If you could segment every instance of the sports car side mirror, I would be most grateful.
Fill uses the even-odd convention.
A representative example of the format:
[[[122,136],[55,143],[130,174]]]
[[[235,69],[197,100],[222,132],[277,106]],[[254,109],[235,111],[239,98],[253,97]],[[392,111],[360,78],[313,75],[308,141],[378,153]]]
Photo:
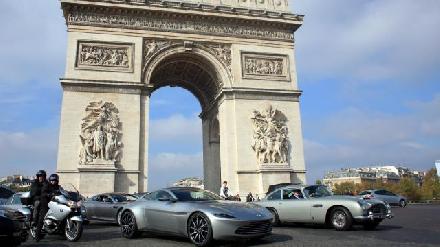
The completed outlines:
[[[178,201],[174,198],[164,197],[158,198],[159,201],[169,201],[175,203],[173,202],[177,202]]]

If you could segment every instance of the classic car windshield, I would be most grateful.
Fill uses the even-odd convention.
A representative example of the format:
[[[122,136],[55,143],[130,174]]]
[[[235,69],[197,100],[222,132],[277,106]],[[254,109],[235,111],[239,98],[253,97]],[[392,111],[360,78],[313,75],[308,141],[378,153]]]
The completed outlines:
[[[311,198],[324,197],[328,196],[332,196],[332,194],[328,189],[326,186],[318,185],[314,185],[312,186],[311,186],[304,188],[304,192],[307,197]]]
[[[222,198],[215,194],[211,192],[203,190],[197,189],[171,189],[172,193],[176,196],[179,201],[207,201],[218,200],[222,200]]]

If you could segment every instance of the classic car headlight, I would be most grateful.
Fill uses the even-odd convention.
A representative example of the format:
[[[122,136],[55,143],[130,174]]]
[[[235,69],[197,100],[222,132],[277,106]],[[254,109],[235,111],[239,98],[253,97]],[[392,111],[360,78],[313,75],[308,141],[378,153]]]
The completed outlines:
[[[229,218],[227,219],[235,218],[235,217],[229,214],[223,213],[218,213],[213,215],[219,218]]]
[[[363,210],[367,210],[371,208],[372,205],[370,203],[363,201],[358,201],[359,204]]]

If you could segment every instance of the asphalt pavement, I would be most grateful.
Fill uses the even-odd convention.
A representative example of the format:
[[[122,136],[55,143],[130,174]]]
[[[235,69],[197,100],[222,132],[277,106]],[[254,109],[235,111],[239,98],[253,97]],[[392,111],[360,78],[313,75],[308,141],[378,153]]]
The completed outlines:
[[[214,246],[305,246],[372,246],[376,247],[383,246],[440,246],[440,205],[410,205],[405,208],[393,208],[394,218],[390,220],[386,220],[373,231],[366,231],[360,226],[355,226],[352,231],[338,232],[332,229],[317,225],[288,225],[280,227],[274,227],[272,235],[260,240],[250,241],[220,242],[216,242]],[[119,246],[123,247],[146,246],[151,247],[194,246],[185,238],[172,237],[147,233],[143,234],[140,238],[132,240],[123,239],[120,235],[120,229],[117,225],[102,223],[92,223],[85,227],[82,238],[77,243],[70,243],[57,236],[49,236],[38,243],[30,239],[22,246],[49,246],[53,247],[76,246],[101,246],[106,247]]]

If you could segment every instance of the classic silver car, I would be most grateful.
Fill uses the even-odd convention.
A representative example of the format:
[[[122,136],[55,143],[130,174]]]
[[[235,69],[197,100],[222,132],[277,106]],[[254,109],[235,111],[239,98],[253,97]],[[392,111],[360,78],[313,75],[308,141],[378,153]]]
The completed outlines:
[[[105,194],[101,194],[94,196],[90,199],[86,200],[83,204],[85,210],[86,211],[82,213],[86,215],[87,220],[91,221],[94,220],[114,222],[115,223],[120,224],[120,214],[123,207],[128,204],[138,199],[136,196],[130,194],[118,193],[109,193]]]
[[[401,207],[405,207],[407,204],[407,198],[400,195],[395,194],[392,192],[383,189],[380,189],[376,190],[366,190],[359,193],[359,197],[360,196],[365,199],[375,199],[383,201],[391,205],[397,205]]]
[[[154,231],[187,237],[197,246],[206,246],[214,240],[223,239],[246,238],[246,239],[263,237],[271,233],[272,229],[271,223],[272,215],[266,208],[257,205],[228,201],[224,200],[214,193],[196,188],[182,187],[176,187],[155,191],[124,207],[121,218],[121,226],[122,236],[126,238],[133,238],[137,236],[140,231]]]
[[[280,188],[274,191],[261,201],[255,203],[267,208],[274,216],[273,224],[276,225],[284,222],[328,224],[332,226],[337,230],[347,230],[351,228],[353,224],[362,224],[365,229],[375,229],[384,218],[393,218],[389,205],[381,201],[372,199],[366,200],[360,198],[348,196],[333,196],[326,186],[320,185],[305,186],[297,185],[293,185]]]

